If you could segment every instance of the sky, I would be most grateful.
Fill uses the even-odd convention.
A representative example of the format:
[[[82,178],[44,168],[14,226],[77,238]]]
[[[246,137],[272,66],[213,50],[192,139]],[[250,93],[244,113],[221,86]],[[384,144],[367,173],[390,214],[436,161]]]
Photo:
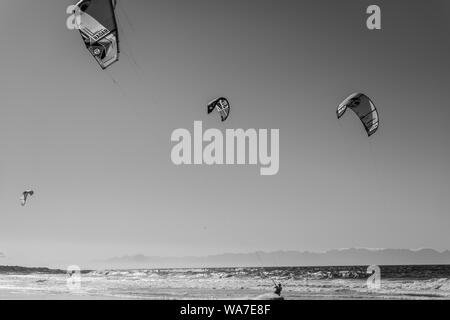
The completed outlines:
[[[66,8],[72,1],[3,0],[0,4],[0,36],[3,41],[0,58],[0,251],[5,255],[0,264],[61,266],[71,264],[86,265],[94,260],[130,254],[177,256],[281,250],[319,251],[348,247],[450,249],[450,156],[447,125],[450,118],[449,61],[450,6],[446,0],[416,1],[376,1],[382,11],[382,30],[370,31],[366,28],[366,9],[372,1],[225,0],[120,0],[117,10],[121,43],[121,60],[103,72],[85,49],[79,34],[66,28]],[[257,166],[175,166],[170,159],[172,131],[181,127],[192,131],[194,120],[203,121],[203,128],[233,129],[237,128],[280,129],[280,172],[274,176],[261,176]],[[357,117],[349,113],[339,121],[335,118],[337,105],[352,92],[363,92],[372,98],[380,113],[380,130],[369,139]],[[219,96],[226,96],[232,104],[232,115],[222,124],[218,115],[206,115],[206,103]],[[36,192],[25,208],[18,202],[22,191],[30,187]]]

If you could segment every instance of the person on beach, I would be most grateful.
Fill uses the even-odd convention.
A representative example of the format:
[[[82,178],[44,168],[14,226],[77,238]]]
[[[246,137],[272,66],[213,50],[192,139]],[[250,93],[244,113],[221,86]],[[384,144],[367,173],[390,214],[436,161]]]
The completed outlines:
[[[274,293],[279,296],[281,296],[282,286],[282,285],[280,282],[278,285],[275,285],[274,290],[275,288],[275,292]]]

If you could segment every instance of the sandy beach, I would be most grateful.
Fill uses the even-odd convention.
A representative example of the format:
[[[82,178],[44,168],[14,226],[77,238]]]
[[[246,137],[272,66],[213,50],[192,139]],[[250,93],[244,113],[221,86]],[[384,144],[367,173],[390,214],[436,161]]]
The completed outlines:
[[[414,267],[393,266],[382,268],[387,276],[381,281],[379,289],[369,288],[367,284],[367,275],[364,267],[334,267],[310,268],[306,267],[274,268],[262,275],[262,270],[255,268],[198,269],[150,269],[128,270],[108,270],[92,271],[80,274],[76,279],[64,273],[35,273],[31,268],[29,273],[12,273],[0,274],[0,299],[53,300],[102,300],[106,299],[165,300],[256,300],[262,297],[269,298],[273,291],[273,283],[283,283],[282,295],[286,300],[326,299],[450,299],[450,266],[418,266]]]

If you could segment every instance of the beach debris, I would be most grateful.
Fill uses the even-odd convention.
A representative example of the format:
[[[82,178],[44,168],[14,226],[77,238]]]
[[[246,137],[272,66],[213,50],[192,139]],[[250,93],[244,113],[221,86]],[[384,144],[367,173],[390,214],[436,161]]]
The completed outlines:
[[[49,280],[40,279],[42,280],[37,280],[36,283],[44,283],[48,281]]]

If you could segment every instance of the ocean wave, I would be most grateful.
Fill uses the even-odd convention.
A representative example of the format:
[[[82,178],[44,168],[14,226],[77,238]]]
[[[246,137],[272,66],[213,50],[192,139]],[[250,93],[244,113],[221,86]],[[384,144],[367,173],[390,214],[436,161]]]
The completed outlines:
[[[450,299],[450,267],[433,267],[425,273],[429,278],[421,274],[415,277],[411,275],[406,276],[404,267],[398,268],[396,273],[392,268],[382,267],[381,286],[378,290],[369,290],[366,283],[367,276],[366,267],[313,267],[309,268],[266,268],[160,269],[110,270],[102,270],[83,272],[81,276],[81,284],[86,294],[123,297],[148,298],[209,298],[230,292],[229,298],[235,297],[238,292],[261,294],[273,291],[273,282],[282,283],[286,294],[295,297],[331,297],[416,299]],[[67,292],[67,274],[63,271],[59,272],[49,272],[45,270],[9,268],[7,273],[0,274],[0,290],[9,290],[37,292]],[[417,275],[422,266],[413,272]]]

